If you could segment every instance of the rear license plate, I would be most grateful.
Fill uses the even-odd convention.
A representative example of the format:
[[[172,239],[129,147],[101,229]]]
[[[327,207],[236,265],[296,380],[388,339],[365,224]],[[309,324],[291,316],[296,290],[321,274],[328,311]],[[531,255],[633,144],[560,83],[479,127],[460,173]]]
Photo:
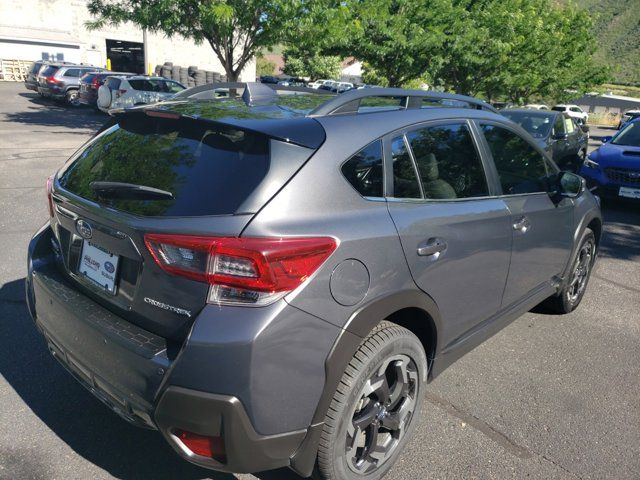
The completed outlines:
[[[84,240],[81,256],[79,271],[81,275],[111,294],[115,294],[117,269],[119,261],[119,257],[94,244],[87,240]]]
[[[636,199],[640,199],[640,189],[637,189],[625,187],[620,187],[619,194],[619,196],[623,197]]]

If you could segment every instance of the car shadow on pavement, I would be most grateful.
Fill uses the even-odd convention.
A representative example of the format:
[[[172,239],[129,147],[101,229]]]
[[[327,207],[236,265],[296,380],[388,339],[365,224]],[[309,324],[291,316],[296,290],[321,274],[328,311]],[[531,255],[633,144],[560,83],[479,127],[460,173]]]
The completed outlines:
[[[79,455],[118,479],[189,480],[209,479],[218,480],[235,480],[235,476],[211,471],[197,467],[179,458],[158,432],[138,428],[130,425],[110,411],[79,384],[51,357],[28,312],[24,298],[24,278],[4,284],[0,289],[0,373],[36,416],[62,440]],[[15,471],[31,478],[39,478],[37,469],[53,457],[47,457],[45,445],[37,445],[40,466],[22,463],[14,465]],[[56,471],[52,464],[45,469],[48,473]],[[58,446],[52,446],[51,455],[60,450]],[[67,478],[71,472],[65,471],[59,474]],[[18,463],[20,459],[15,459],[10,463]],[[36,470],[27,475],[32,467]]]
[[[600,254],[612,258],[633,261],[640,261],[640,207],[636,204],[612,200],[602,199],[603,205],[602,205],[604,225],[604,232],[600,248]]]
[[[85,131],[77,133],[86,134],[86,130],[97,130],[108,121],[109,117],[101,112],[93,110],[92,108],[83,106],[77,107],[70,107],[52,100],[43,98],[35,93],[26,93],[22,92],[17,95],[28,98],[31,105],[25,110],[5,114],[7,121],[21,123],[31,125],[38,125],[48,127],[64,127],[72,130],[65,133],[74,133],[73,129],[80,129]]]

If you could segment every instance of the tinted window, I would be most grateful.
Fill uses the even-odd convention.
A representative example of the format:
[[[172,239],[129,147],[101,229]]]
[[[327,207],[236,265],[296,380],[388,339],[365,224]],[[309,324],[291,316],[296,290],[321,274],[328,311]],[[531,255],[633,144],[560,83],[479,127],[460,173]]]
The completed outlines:
[[[93,80],[96,76],[96,74],[94,74],[88,73],[90,74],[86,74],[81,77],[81,82],[84,83],[88,83],[86,84],[92,83]]]
[[[164,80],[148,79],[130,79],[129,82],[132,88],[136,90],[144,91],[161,92],[166,92],[167,90],[166,82]]]
[[[480,158],[476,150],[470,132],[465,124],[451,124],[424,128],[407,134],[421,180],[425,199],[449,199],[487,196],[488,190],[485,175]]]
[[[526,141],[510,130],[492,125],[483,125],[482,129],[492,154],[502,187],[503,193],[508,195],[549,191],[545,159]]]
[[[117,90],[120,88],[121,80],[116,78],[108,78],[105,84],[109,89],[113,90]]]
[[[51,76],[55,74],[59,68],[60,67],[52,66],[47,66],[40,74],[41,76],[46,77]]]
[[[267,175],[270,163],[268,138],[262,135],[223,126],[216,127],[186,120],[153,119],[131,115],[92,141],[65,169],[60,178],[61,185],[72,193],[96,202],[101,201],[89,184],[94,181],[112,181],[144,185],[171,192],[175,198],[168,200],[108,199],[101,202],[119,210],[146,216],[193,216],[234,214]]]
[[[558,115],[554,123],[554,134],[560,134],[565,133],[564,121],[563,118],[565,118],[561,115]]]
[[[64,72],[64,76],[67,77],[79,77],[80,75],[80,70],[78,69],[68,69]]]
[[[382,148],[381,141],[375,141],[350,158],[342,167],[342,173],[351,184],[361,195],[371,197],[383,197],[383,171]]]
[[[164,82],[164,89],[163,91],[170,93],[176,93],[181,92],[185,88],[176,82],[166,81],[168,82]]]
[[[566,109],[566,107],[561,107],[556,106],[552,107],[552,110],[557,111],[564,112]]]
[[[582,113],[582,110],[580,108],[576,107],[573,107],[569,109],[573,112]]]
[[[394,197],[399,198],[422,198],[414,166],[405,144],[403,135],[393,139],[391,143],[391,147],[394,181]]]

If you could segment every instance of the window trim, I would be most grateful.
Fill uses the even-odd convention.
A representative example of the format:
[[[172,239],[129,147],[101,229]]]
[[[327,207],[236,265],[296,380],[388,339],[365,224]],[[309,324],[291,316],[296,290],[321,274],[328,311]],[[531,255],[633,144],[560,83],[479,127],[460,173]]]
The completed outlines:
[[[518,132],[518,128],[522,130],[522,132],[526,133],[522,127],[514,128],[510,125],[494,119],[474,119],[472,122],[477,130],[479,140],[482,144],[491,168],[495,179],[497,191],[499,192],[496,198],[506,198],[519,197],[531,195],[539,195],[543,194],[549,196],[552,192],[547,191],[520,193],[516,194],[507,194],[503,191],[496,165],[490,147],[482,130],[482,124],[493,125],[508,130],[519,137],[538,153],[543,159],[546,172],[549,177],[551,173],[549,167],[556,169],[554,173],[558,173],[560,170],[548,154],[535,144],[527,140],[526,136]]]
[[[497,189],[485,155],[477,132],[474,127],[474,123],[469,119],[459,118],[443,118],[412,124],[388,133],[382,137],[383,143],[384,166],[383,170],[385,177],[385,197],[387,201],[417,203],[440,203],[474,201],[499,198],[502,191]],[[485,196],[448,199],[430,199],[424,198],[423,187],[413,152],[408,142],[406,134],[424,128],[441,125],[451,125],[454,124],[462,124],[466,126],[479,159],[483,170],[488,192]],[[391,148],[391,141],[399,136],[403,137],[414,167],[422,198],[407,198],[394,196],[393,171]]]

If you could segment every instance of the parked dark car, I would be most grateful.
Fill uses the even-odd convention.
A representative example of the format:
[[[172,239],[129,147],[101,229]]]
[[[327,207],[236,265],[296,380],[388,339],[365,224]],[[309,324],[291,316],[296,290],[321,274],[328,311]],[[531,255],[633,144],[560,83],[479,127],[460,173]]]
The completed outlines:
[[[597,187],[596,192],[603,197],[631,200],[640,203],[640,117],[626,123],[624,127],[613,136],[607,136],[602,139],[603,145],[589,155],[580,172],[591,187]]]
[[[130,423],[158,430],[181,457],[204,467],[227,472],[253,472],[288,467],[303,476],[329,480],[380,479],[391,469],[419,422],[427,385],[452,363],[541,302],[558,313],[575,311],[583,298],[597,254],[602,224],[599,204],[578,175],[561,171],[523,130],[480,100],[451,94],[389,88],[352,90],[335,96],[287,93],[279,96],[270,85],[229,83],[196,87],[179,93],[168,102],[113,111],[113,123],[83,146],[47,183],[49,220],[33,237],[28,248],[27,305],[53,356],[93,394]],[[361,102],[378,98],[396,102],[396,109],[361,109]],[[212,99],[216,88],[230,88],[230,98]],[[462,103],[466,109],[437,104],[446,100]],[[526,342],[544,342],[533,334]]]
[[[261,83],[272,84],[278,84],[280,80],[280,79],[277,78],[273,76],[263,75],[264,76],[260,76],[260,81]]]
[[[518,124],[532,136],[541,148],[549,154],[560,168],[574,172],[578,172],[586,158],[588,147],[588,135],[589,127],[585,125],[578,125],[574,119],[563,113],[555,111],[524,109],[507,109],[499,112],[503,115]]]
[[[43,67],[49,63],[43,60],[41,61],[35,61],[30,67],[28,71],[24,82],[27,89],[32,90],[38,92],[38,82],[37,78],[38,74]]]
[[[132,76],[137,74],[129,72],[94,71],[92,71],[84,74],[80,79],[79,97],[79,101],[81,104],[91,106],[97,109],[98,90],[104,83],[107,77],[112,76]]]
[[[80,105],[79,100],[80,77],[89,72],[96,71],[102,71],[105,69],[99,67],[83,65],[63,64],[56,63],[47,65],[38,75],[38,92],[45,97],[50,97],[55,100],[64,101],[69,105],[74,106]]]

